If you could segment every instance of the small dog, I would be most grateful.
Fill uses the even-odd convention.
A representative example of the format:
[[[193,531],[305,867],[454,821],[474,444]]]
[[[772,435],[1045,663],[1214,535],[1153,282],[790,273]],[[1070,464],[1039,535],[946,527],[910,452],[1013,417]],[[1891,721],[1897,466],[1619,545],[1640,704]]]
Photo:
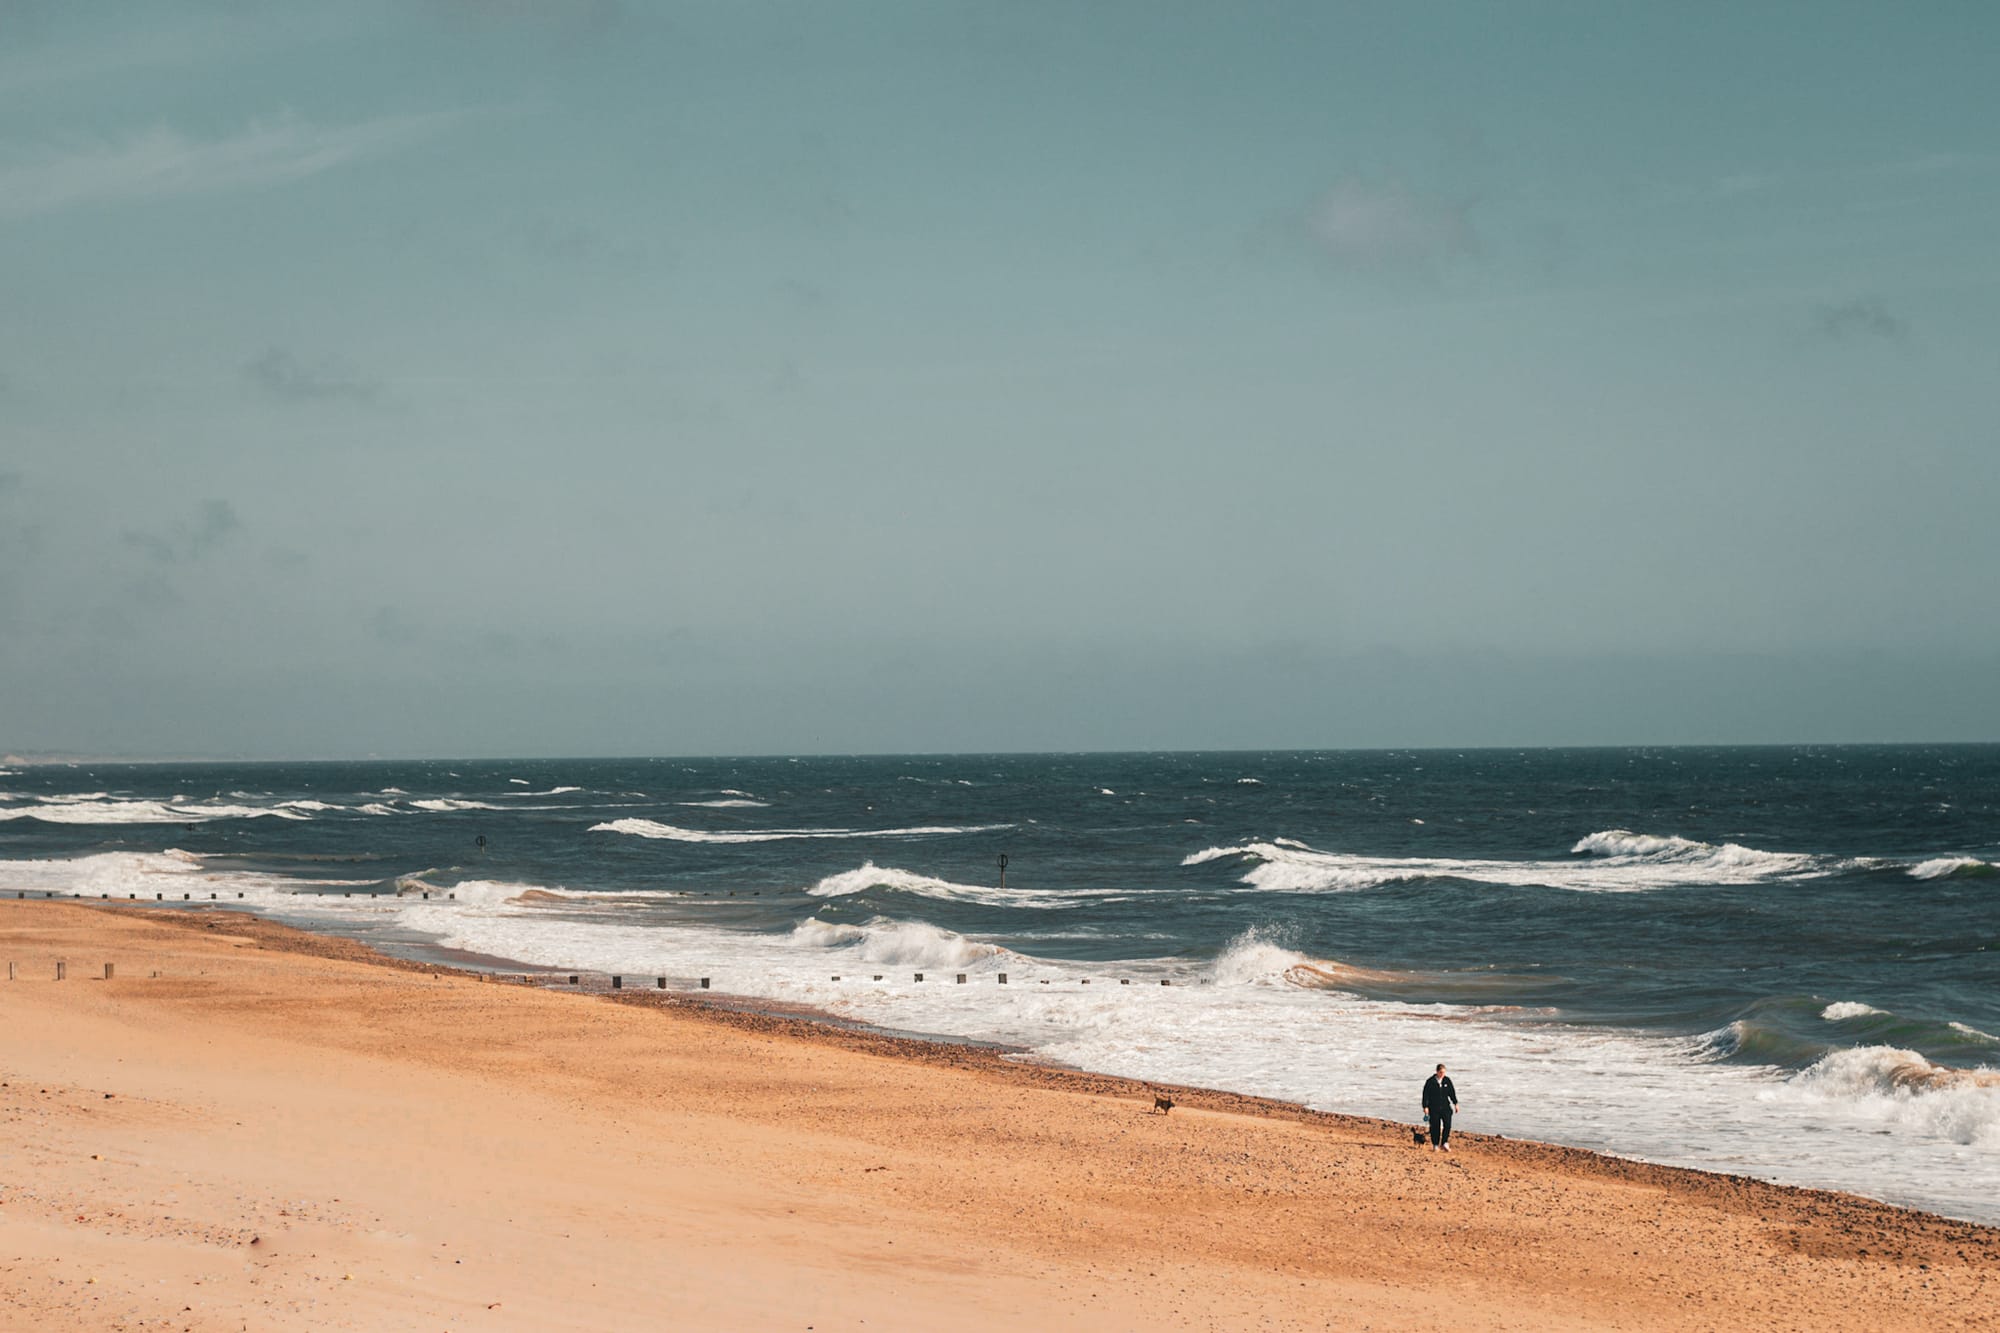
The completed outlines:
[[[1163,1115],[1169,1114],[1176,1104],[1168,1097],[1156,1095],[1154,1101],[1155,1110]]]
[[[1413,1138],[1413,1142],[1415,1146],[1423,1146],[1427,1140],[1427,1129],[1421,1126],[1417,1126],[1412,1128]]]

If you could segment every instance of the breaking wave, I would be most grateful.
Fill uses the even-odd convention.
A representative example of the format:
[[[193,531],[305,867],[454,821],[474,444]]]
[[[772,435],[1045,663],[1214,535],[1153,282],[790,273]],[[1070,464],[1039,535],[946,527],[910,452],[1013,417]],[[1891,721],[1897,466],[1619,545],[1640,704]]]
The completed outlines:
[[[608,895],[573,893],[532,883],[480,880],[467,880],[447,885],[437,885],[417,876],[404,876],[395,881],[398,895],[405,898],[430,892],[433,903],[439,899],[465,906],[490,907],[569,902]]]
[[[826,876],[805,891],[813,897],[839,898],[876,890],[887,890],[936,900],[1005,907],[1067,908],[1081,906],[1090,901],[1126,895],[1120,890],[1057,890],[1006,888],[958,883],[893,867],[882,867],[870,861],[856,869]]]
[[[736,844],[769,842],[792,839],[857,839],[891,837],[948,836],[1000,830],[1012,825],[954,826],[930,826],[869,830],[819,828],[725,831],[689,829],[644,818],[625,818],[592,825],[590,832],[612,832],[647,838],[698,843]]]
[[[0,808],[0,820],[29,819],[52,824],[97,825],[180,823],[208,822],[221,819],[270,817],[299,821],[312,818],[304,809],[279,806],[259,806],[117,798],[101,793],[38,797],[35,805]],[[304,803],[287,803],[296,808]]]
[[[711,800],[678,802],[682,807],[731,809],[738,808],[768,808],[767,802],[741,797],[727,797]]]
[[[1830,1022],[1839,1022],[1867,1016],[1883,1014],[1885,1011],[1864,1003],[1846,1001],[1829,1003],[1821,1012],[1821,1019]]]
[[[1987,1149],[2000,1149],[2000,1070],[1956,1068],[1932,1063],[1916,1051],[1888,1046],[1860,1046],[1829,1053],[1788,1080],[1783,1090],[1766,1097],[1827,1104],[1890,1129],[1912,1130]]]
[[[925,922],[901,920],[877,916],[859,925],[826,922],[813,917],[802,922],[791,932],[792,943],[804,947],[839,951],[859,962],[915,968],[968,966],[1006,953],[999,946],[971,940],[959,934]]]
[[[1294,970],[1326,964],[1327,960],[1314,959],[1281,943],[1279,933],[1267,927],[1257,926],[1244,931],[1229,942],[1211,965],[1211,977],[1217,985],[1242,985],[1286,981]]]
[[[1589,854],[1592,860],[1511,860],[1370,856],[1322,851],[1290,838],[1203,849],[1182,859],[1183,867],[1236,858],[1248,864],[1238,882],[1270,892],[1311,893],[1353,891],[1400,883],[1447,879],[1507,886],[1536,886],[1579,891],[1626,892],[1700,884],[1742,884],[1834,874],[1844,863],[1811,855],[1766,852],[1731,844],[1715,845],[1677,837],[1612,830],[1587,835],[1572,847],[1573,855]]]
[[[1758,878],[1805,873],[1827,868],[1819,858],[1804,854],[1766,852],[1731,843],[1712,844],[1672,835],[1638,834],[1620,828],[1587,835],[1572,847],[1571,852],[1625,862],[1698,867],[1702,872],[1727,876],[1730,882],[1741,882],[1744,877]]]
[[[1962,878],[1982,877],[2000,874],[2000,866],[1970,856],[1949,856],[1926,860],[1910,867],[1907,873],[1913,878],[1926,881],[1948,878]]]

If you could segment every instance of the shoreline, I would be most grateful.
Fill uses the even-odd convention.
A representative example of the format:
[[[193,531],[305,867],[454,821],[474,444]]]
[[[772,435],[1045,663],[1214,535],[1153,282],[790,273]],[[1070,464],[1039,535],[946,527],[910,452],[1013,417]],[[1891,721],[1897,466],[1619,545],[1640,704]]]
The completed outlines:
[[[1408,1126],[1229,1093],[1159,1086],[1014,1059],[989,1049],[868,1032],[659,992],[509,984],[232,911],[0,899],[0,948],[24,970],[0,991],[0,1112],[15,1132],[0,1142],[0,1305],[36,1327],[481,1328],[660,1326],[819,1329],[1033,1326],[1055,1328],[1914,1328],[1995,1326],[2000,1299],[2000,1230],[1842,1194],[1650,1164],[1554,1145],[1465,1133],[1449,1158],[1413,1148]],[[1151,1110],[1155,1086],[1178,1104],[1165,1116]]]
[[[1283,1099],[1197,1085],[1150,1081],[1084,1069],[1035,1056],[1031,1049],[937,1033],[898,1032],[802,1004],[791,1004],[760,996],[636,986],[612,989],[609,972],[532,964],[511,958],[415,944],[408,953],[392,952],[346,935],[283,922],[233,905],[228,900],[150,903],[46,894],[40,899],[168,923],[178,929],[218,929],[212,918],[227,919],[232,932],[279,951],[542,990],[648,1008],[671,1009],[719,1023],[931,1065],[958,1069],[976,1064],[996,1074],[1039,1072],[1045,1085],[1098,1094],[1152,1097],[1156,1091],[1170,1093],[1177,1104],[1272,1118],[1409,1133],[1415,1123],[1338,1111],[1320,1111]],[[1568,1167],[1602,1167],[1607,1178],[1649,1180],[1662,1173],[1851,1201],[1947,1223],[2000,1230],[2000,1226],[1845,1190],[1788,1183],[1745,1174],[1670,1164],[1551,1141],[1454,1129],[1453,1140],[1505,1146],[1504,1151],[1529,1157],[1540,1151]],[[583,978],[575,988],[554,980],[573,975]],[[965,1058],[965,1053],[978,1053],[986,1062]]]
[[[995,1077],[1093,1095],[1140,1098],[1168,1093],[1179,1107],[1195,1107],[1234,1114],[1407,1136],[1415,1124],[1346,1112],[1321,1111],[1277,1098],[1193,1085],[1149,1081],[1083,1069],[1036,1057],[1026,1048],[973,1041],[949,1035],[898,1033],[803,1005],[789,1005],[757,996],[663,990],[641,986],[611,989],[609,973],[538,966],[477,954],[505,967],[487,970],[388,954],[347,936],[311,931],[232,908],[147,908],[113,902],[98,909],[168,917],[181,929],[207,928],[201,918],[219,915],[230,919],[232,933],[257,938],[263,947],[468,978],[486,984],[511,984],[650,1009],[673,1010],[726,1028],[870,1053],[922,1065],[977,1070]],[[1842,1190],[1793,1185],[1749,1175],[1672,1165],[1549,1141],[1453,1129],[1453,1142],[1478,1143],[1502,1156],[1638,1183],[1665,1184],[1684,1179],[1722,1187],[1753,1187],[1808,1199],[1821,1198],[1885,1209],[1944,1224],[1985,1228],[2000,1236],[2000,1227]],[[532,980],[570,975],[586,979],[576,987]],[[495,982],[494,977],[522,978],[519,982]],[[323,951],[317,945],[327,941],[338,943]]]

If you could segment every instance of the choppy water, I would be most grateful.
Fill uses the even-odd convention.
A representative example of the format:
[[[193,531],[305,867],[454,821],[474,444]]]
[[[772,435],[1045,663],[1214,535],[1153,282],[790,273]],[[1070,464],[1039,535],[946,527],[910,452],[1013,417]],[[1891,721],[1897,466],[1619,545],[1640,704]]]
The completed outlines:
[[[1464,1102],[1461,1128],[1552,1140],[1660,1161],[1840,1188],[1972,1219],[2000,1221],[2000,746],[111,766],[33,766],[0,773],[0,890],[233,899],[282,919],[408,951],[443,945],[534,963],[641,974],[814,1006],[892,1029],[1004,1042],[1089,1069],[1273,1095],[1324,1108],[1415,1120],[1419,1082],[1437,1060],[1449,1061]]]

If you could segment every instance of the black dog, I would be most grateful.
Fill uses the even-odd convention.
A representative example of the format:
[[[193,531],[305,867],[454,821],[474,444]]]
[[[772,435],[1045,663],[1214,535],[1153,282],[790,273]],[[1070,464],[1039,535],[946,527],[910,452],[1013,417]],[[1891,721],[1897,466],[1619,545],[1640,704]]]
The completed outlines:
[[[1175,1104],[1172,1100],[1164,1096],[1156,1095],[1154,1103],[1155,1110],[1164,1115],[1170,1113]]]
[[[1414,1146],[1423,1146],[1427,1140],[1427,1130],[1423,1127],[1419,1126],[1412,1129]]]

